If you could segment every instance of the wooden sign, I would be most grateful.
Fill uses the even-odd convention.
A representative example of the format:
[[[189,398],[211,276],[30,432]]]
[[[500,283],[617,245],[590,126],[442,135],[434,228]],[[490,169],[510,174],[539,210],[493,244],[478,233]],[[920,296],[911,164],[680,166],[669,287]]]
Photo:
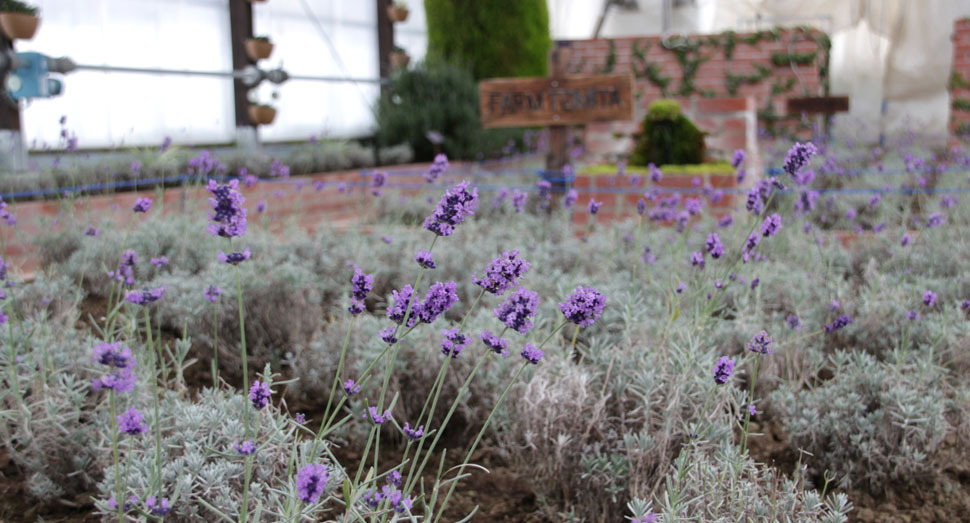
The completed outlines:
[[[788,98],[787,105],[788,114],[798,114],[802,113],[813,114],[831,114],[849,111],[849,100],[847,96],[828,96],[824,97]]]
[[[486,80],[479,83],[481,117],[484,127],[533,127],[550,125],[557,126],[601,121],[634,120],[632,91],[633,79],[629,74],[613,74],[576,77],[505,78]]]

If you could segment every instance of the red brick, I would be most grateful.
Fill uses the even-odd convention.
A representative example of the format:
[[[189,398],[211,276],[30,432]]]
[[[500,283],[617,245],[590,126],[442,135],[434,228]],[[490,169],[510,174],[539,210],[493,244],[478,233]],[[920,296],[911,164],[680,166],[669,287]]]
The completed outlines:
[[[703,98],[695,100],[695,109],[699,114],[714,113],[740,112],[747,110],[747,100],[743,98],[710,98],[708,99]]]

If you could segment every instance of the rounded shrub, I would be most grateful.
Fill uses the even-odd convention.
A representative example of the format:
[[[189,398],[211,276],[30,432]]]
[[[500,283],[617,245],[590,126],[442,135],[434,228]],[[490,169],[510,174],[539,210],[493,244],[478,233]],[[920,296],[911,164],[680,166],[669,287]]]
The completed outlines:
[[[642,132],[639,136],[629,162],[632,165],[646,165],[650,163],[657,165],[680,164],[697,164],[703,161],[705,148],[704,135],[681,111],[679,103],[673,100],[660,99],[651,103],[642,125]]]

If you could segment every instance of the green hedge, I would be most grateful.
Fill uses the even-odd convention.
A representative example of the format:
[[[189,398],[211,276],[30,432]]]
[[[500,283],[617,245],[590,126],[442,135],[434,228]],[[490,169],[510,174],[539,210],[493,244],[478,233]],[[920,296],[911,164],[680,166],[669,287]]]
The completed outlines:
[[[485,78],[515,76],[547,76],[547,54],[552,44],[549,29],[549,19],[546,0],[424,0],[428,32],[428,55],[431,60],[441,59],[468,69],[476,80]]]
[[[652,162],[656,165],[673,164],[698,164],[703,161],[705,148],[704,135],[690,120],[681,113],[680,106],[676,101],[660,99],[655,101],[649,106],[647,115],[643,123],[642,133],[639,137],[629,161],[631,165],[646,165]]]

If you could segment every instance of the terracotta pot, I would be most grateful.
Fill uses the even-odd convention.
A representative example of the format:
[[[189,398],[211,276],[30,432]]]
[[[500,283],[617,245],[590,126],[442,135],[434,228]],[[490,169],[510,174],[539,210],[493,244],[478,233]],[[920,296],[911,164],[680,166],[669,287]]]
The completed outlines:
[[[274,108],[265,106],[251,105],[248,108],[249,117],[253,124],[264,125],[271,124],[275,119],[277,112]]]
[[[274,48],[274,43],[265,40],[253,39],[247,39],[244,44],[247,55],[253,60],[255,61],[269,58]]]
[[[7,37],[12,40],[16,39],[27,40],[32,39],[36,32],[40,21],[39,17],[29,14],[4,12],[0,14],[0,28]]]
[[[410,61],[410,57],[406,53],[402,52],[390,52],[390,63],[392,68],[399,69],[404,68],[408,65]]]
[[[388,16],[392,22],[398,23],[403,22],[408,18],[409,14],[409,9],[406,7],[401,7],[393,5],[388,7]]]

